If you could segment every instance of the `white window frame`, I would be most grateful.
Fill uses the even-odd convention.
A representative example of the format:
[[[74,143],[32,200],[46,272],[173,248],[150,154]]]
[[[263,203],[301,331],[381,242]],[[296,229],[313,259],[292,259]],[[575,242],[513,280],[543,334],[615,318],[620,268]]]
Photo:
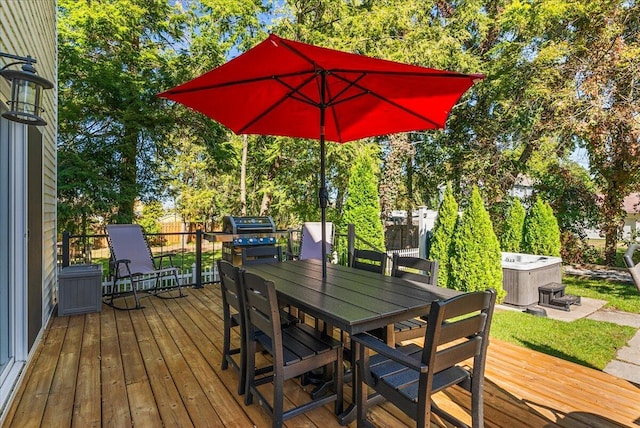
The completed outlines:
[[[13,354],[4,370],[0,374],[0,420],[13,393],[28,356],[28,341],[27,322],[28,317],[27,296],[27,193],[27,126],[6,120],[1,118],[0,129],[0,144],[8,146],[9,188],[8,207],[1,207],[8,216],[8,229],[6,239],[9,251],[8,260],[8,268],[10,324],[9,332]]]

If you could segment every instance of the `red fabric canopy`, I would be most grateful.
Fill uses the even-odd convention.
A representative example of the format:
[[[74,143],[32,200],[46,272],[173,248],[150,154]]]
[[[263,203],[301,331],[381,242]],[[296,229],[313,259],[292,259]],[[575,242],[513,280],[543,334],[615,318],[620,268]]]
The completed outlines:
[[[214,119],[239,134],[259,134],[321,139],[321,109],[325,106],[325,138],[330,141],[345,142],[368,137],[413,130],[443,128],[451,109],[463,94],[481,75],[468,75],[410,65],[333,50],[284,39],[272,34],[258,45],[225,64],[192,80],[158,95],[177,101]]]
[[[468,75],[393,62],[324,48],[284,39],[272,34],[265,41],[225,64],[192,80],[158,95],[179,102],[212,118],[239,134],[257,134],[320,139],[320,178],[319,203],[321,208],[323,255],[323,277],[326,277],[326,208],[328,199],[325,181],[325,139],[342,143],[363,138],[407,131],[443,128],[451,109],[467,89],[484,75]]]

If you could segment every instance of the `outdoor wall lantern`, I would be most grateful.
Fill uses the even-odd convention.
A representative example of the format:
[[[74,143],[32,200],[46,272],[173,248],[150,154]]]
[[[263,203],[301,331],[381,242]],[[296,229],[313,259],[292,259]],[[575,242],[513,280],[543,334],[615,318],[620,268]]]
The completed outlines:
[[[33,64],[38,61],[30,56],[23,57],[0,52],[0,57],[5,57],[16,61],[6,65],[0,69],[0,73],[7,81],[11,82],[11,98],[6,102],[10,110],[1,114],[6,119],[30,125],[43,126],[48,123],[38,115],[45,110],[40,107],[42,89],[53,89],[53,83],[42,77],[38,76]],[[21,70],[8,68],[17,65],[22,65]]]

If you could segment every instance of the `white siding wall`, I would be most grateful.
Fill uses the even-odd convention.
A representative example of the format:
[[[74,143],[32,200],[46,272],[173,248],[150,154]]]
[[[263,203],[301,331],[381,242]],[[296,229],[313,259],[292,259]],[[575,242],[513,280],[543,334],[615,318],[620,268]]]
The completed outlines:
[[[57,125],[57,44],[56,21],[56,0],[0,0],[0,51],[21,56],[29,55],[37,59],[35,66],[38,74],[54,83],[54,89],[43,91],[43,106],[45,110],[43,116],[49,125],[39,128],[43,135],[43,161],[42,170],[43,190],[43,264],[42,268],[43,286],[43,319],[45,324],[55,302],[56,264],[56,151]],[[0,100],[5,103],[10,93],[10,87],[5,79],[0,79]],[[1,59],[0,65],[7,64],[8,59]]]
[[[39,75],[53,82],[54,89],[43,91],[44,118],[49,125],[37,129],[42,133],[43,143],[41,173],[42,195],[38,195],[42,200],[42,236],[29,236],[30,246],[39,241],[42,246],[42,266],[28,266],[28,272],[41,272],[42,284],[42,323],[40,331],[46,326],[51,316],[56,300],[56,190],[57,186],[56,167],[57,107],[57,61],[56,0],[0,0],[0,52],[22,56],[29,55],[37,59],[35,67]],[[26,213],[17,212],[8,228],[18,229],[13,235],[26,243]],[[0,78],[0,101],[4,107],[10,93],[10,86],[4,78]],[[15,275],[11,285],[19,292],[27,289],[27,281],[25,275]],[[15,124],[14,138],[23,138],[27,130],[27,125]],[[23,331],[18,331],[18,342],[20,347],[26,348],[26,327]],[[25,175],[14,179],[26,183],[26,168],[16,168],[16,173]],[[29,349],[17,349],[14,354],[21,360],[25,359]],[[22,303],[15,309],[16,313],[24,313],[26,303]],[[0,58],[0,68],[12,61],[6,58]],[[2,385],[5,394],[10,385]],[[26,200],[32,195],[18,195]],[[26,147],[21,156],[26,156]],[[0,402],[0,411],[5,403]],[[2,418],[2,412],[0,412],[0,425]],[[6,394],[1,401],[5,402]],[[20,208],[25,212],[24,206]]]

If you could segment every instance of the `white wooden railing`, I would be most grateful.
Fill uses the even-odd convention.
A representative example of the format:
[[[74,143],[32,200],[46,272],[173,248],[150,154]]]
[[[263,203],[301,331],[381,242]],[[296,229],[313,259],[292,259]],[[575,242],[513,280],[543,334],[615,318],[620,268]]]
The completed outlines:
[[[115,288],[117,289],[113,291],[113,281],[109,278],[103,278],[102,285],[102,294],[106,295],[115,291],[122,292],[131,291],[131,281],[127,278],[117,281]],[[182,285],[195,284],[197,275],[195,262],[190,270],[178,270],[178,279]],[[201,273],[202,283],[211,283],[220,281],[216,265],[211,266],[203,266]],[[156,279],[154,275],[148,275],[139,282],[138,289],[151,289],[156,287]],[[160,278],[160,288],[174,286],[173,275]]]

